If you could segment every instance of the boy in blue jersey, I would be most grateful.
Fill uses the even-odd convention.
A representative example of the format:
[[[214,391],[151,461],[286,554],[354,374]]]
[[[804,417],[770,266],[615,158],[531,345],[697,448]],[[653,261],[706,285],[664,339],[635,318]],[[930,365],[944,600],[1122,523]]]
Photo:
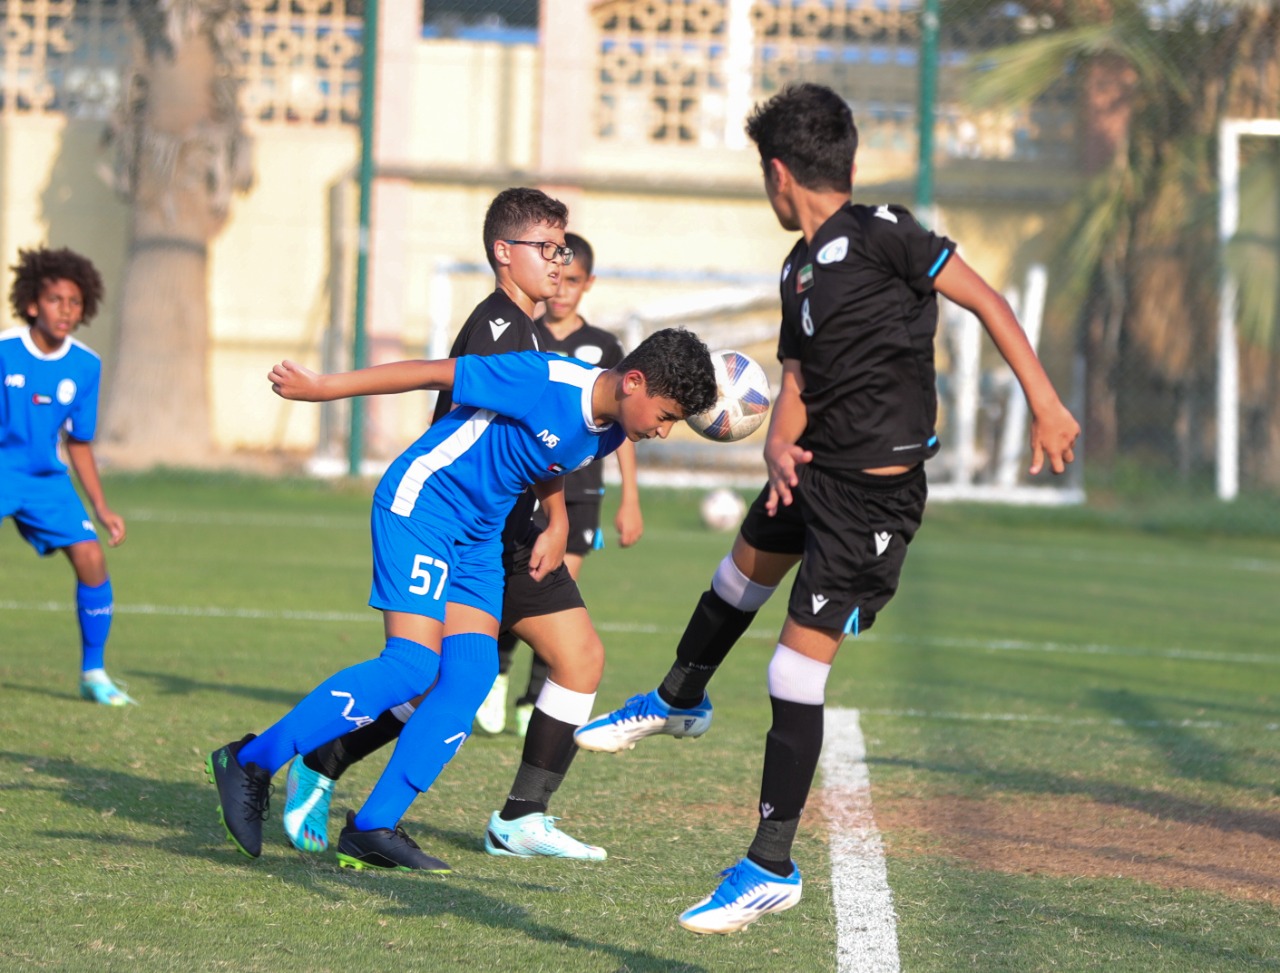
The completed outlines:
[[[11,309],[27,323],[0,334],[0,520],[12,516],[21,535],[41,556],[62,549],[77,575],[76,603],[82,642],[81,697],[108,706],[127,706],[136,702],[111,680],[104,669],[104,652],[112,621],[113,595],[101,542],[58,454],[59,440],[64,440],[66,454],[100,523],[107,529],[110,546],[117,546],[125,539],[125,521],[107,505],[91,445],[96,429],[101,364],[97,354],[71,336],[73,331],[95,315],[104,291],[99,273],[88,259],[70,250],[41,248],[20,251],[10,295]]]
[[[717,393],[709,353],[699,338],[678,328],[655,333],[614,369],[608,371],[541,352],[387,364],[336,375],[317,375],[292,363],[277,365],[270,376],[274,391],[286,398],[313,401],[423,389],[450,390],[455,406],[390,466],[375,492],[371,522],[374,566],[370,605],[383,611],[387,643],[380,657],[349,668],[326,680],[270,729],[215,750],[205,769],[219,790],[221,817],[234,844],[251,858],[259,856],[272,775],[289,760],[376,718],[383,711],[435,687],[409,719],[387,767],[360,812],[350,812],[337,846],[340,865],[448,873],[447,864],[424,853],[398,825],[415,796],[429,787],[469,735],[473,717],[497,673],[496,645],[503,591],[500,532],[511,507],[529,485],[558,483],[564,472],[584,467],[614,451],[624,439],[665,438],[676,421],[710,407]],[[560,226],[532,224],[521,239],[485,241],[500,262],[499,279],[513,283],[522,311],[554,292],[560,268],[570,259]],[[535,545],[534,570],[551,570],[562,561],[565,536],[562,502],[548,505],[551,525]]]

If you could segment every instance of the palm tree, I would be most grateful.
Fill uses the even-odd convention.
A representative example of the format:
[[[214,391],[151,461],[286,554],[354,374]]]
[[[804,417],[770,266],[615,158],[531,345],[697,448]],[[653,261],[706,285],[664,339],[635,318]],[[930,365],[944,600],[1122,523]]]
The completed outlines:
[[[207,380],[208,299],[207,294],[208,245],[225,222],[233,191],[248,189],[252,182],[251,149],[237,102],[236,0],[132,0],[129,13],[135,30],[132,58],[124,77],[122,100],[106,134],[114,148],[113,187],[132,204],[130,252],[123,284],[119,331],[102,442],[105,455],[134,465],[201,462],[211,449]]]
[[[1059,305],[1073,307],[1087,367],[1086,442],[1091,464],[1109,467],[1122,446],[1134,447],[1157,436],[1173,436],[1180,469],[1188,473],[1207,451],[1197,419],[1211,393],[1217,273],[1215,138],[1218,120],[1227,114],[1249,117],[1274,114],[1280,105],[1280,86],[1274,82],[1280,62],[1280,12],[1267,0],[1193,0],[1161,7],[1138,0],[1027,0],[1023,6],[1053,26],[1043,34],[987,54],[968,91],[975,105],[1027,105],[1064,78],[1075,82],[1082,137],[1081,161],[1087,182],[1058,239]],[[1176,418],[1167,424],[1170,404]]]

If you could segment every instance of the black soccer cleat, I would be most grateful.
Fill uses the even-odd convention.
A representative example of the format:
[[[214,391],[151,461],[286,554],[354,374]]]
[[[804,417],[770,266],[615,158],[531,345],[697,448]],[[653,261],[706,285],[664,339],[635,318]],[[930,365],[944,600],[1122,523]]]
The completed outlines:
[[[432,874],[450,874],[453,870],[444,862],[423,852],[401,827],[397,826],[394,830],[383,828],[361,831],[354,828],[355,811],[347,811],[347,824],[340,833],[337,848],[337,859],[340,866],[357,869],[371,868],[410,871],[422,871]]]
[[[206,760],[206,776],[217,787],[219,800],[219,814],[229,838],[243,854],[256,859],[261,855],[263,822],[267,816],[272,788],[271,776],[265,769],[254,763],[242,766],[237,757],[241,748],[255,737],[250,733],[239,741],[230,743],[212,752]]]

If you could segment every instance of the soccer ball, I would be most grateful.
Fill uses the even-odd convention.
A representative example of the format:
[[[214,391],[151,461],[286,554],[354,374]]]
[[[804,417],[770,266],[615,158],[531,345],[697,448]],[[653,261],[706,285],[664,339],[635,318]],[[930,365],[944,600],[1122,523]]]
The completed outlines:
[[[716,442],[733,442],[748,436],[763,423],[771,403],[769,382],[764,370],[754,359],[739,351],[725,350],[711,353],[718,389],[718,399],[710,410],[687,419],[689,426],[703,437]]]
[[[710,491],[705,495],[700,505],[700,512],[704,524],[712,530],[727,531],[737,527],[746,511],[746,505],[740,495],[726,488],[718,488]]]

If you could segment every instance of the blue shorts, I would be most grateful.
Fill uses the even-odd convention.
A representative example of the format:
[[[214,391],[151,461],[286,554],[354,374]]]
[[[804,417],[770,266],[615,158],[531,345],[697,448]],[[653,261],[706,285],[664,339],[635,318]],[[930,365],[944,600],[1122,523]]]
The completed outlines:
[[[504,579],[501,538],[497,536],[485,542],[462,542],[433,523],[397,515],[375,504],[371,513],[373,576],[369,605],[374,608],[420,615],[443,621],[447,604],[451,602],[473,607],[500,619],[502,614]]]
[[[65,473],[31,476],[4,471],[0,476],[0,523],[7,517],[13,518],[22,537],[41,555],[82,542],[98,540],[95,528],[69,476]]]

